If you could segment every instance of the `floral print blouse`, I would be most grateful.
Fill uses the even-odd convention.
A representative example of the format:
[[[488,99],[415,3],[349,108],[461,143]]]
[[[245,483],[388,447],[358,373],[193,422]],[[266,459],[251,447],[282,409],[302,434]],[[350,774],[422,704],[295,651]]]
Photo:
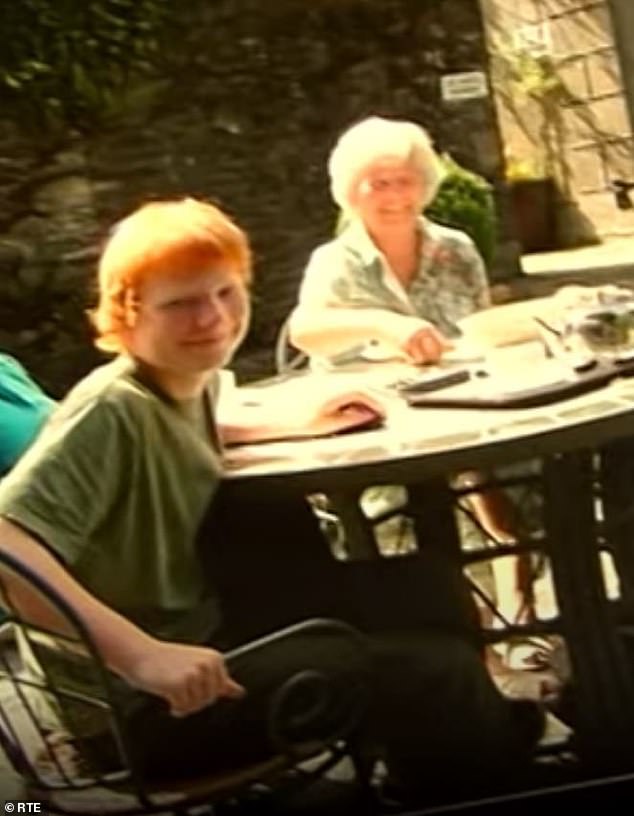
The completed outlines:
[[[483,262],[472,240],[463,232],[440,225],[421,216],[417,225],[422,234],[422,249],[418,270],[407,291],[391,271],[384,256],[372,241],[360,220],[355,220],[335,239],[317,248],[312,254],[306,269],[299,296],[299,308],[328,307],[367,308],[381,308],[410,317],[417,317],[430,321],[448,338],[459,335],[457,321],[471,313],[490,305],[488,283]]]

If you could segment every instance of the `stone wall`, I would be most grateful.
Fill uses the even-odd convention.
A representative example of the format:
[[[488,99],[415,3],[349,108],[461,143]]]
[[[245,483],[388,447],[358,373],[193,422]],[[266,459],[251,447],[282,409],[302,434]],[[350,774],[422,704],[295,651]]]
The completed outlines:
[[[264,373],[271,364],[271,351],[279,325],[292,307],[303,267],[312,248],[330,236],[336,216],[328,194],[325,158],[338,133],[356,119],[373,113],[411,118],[428,127],[440,149],[450,151],[457,160],[495,181],[501,169],[496,123],[490,98],[442,104],[438,85],[441,74],[483,69],[485,54],[478,4],[470,0],[283,0],[267,3],[258,0],[194,0],[179,7],[179,19],[172,27],[154,76],[130,89],[117,114],[92,134],[69,133],[53,142],[42,134],[27,138],[17,122],[0,121],[0,348],[15,353],[56,396],[101,359],[90,345],[84,310],[88,307],[95,259],[109,225],[143,200],[166,196],[197,195],[212,198],[233,214],[251,236],[255,253],[254,315],[252,329],[236,366],[243,378]]]
[[[503,140],[508,154],[523,159],[535,158],[537,165],[545,160],[560,192],[557,231],[560,246],[573,246],[596,238],[634,234],[634,209],[619,209],[613,187],[616,180],[634,181],[634,137],[611,13],[612,8],[626,9],[618,0],[481,0],[493,59],[499,49],[500,37],[512,42],[523,31],[528,34],[539,25],[546,38],[546,49],[555,67],[554,76],[563,83],[558,98],[550,107],[500,85],[495,90]],[[625,42],[628,34],[619,32]]]

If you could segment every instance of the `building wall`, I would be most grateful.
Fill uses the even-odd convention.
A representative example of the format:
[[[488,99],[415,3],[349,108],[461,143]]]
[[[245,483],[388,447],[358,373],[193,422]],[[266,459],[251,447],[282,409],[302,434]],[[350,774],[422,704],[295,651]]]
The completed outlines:
[[[550,108],[503,88],[495,87],[495,94],[503,139],[508,153],[518,157],[548,155],[551,173],[556,179],[560,197],[557,221],[558,240],[561,246],[569,246],[599,237],[634,234],[634,209],[619,209],[611,184],[617,180],[634,181],[634,137],[612,15],[612,6],[608,0],[499,0],[482,0],[490,51],[494,60],[503,31],[514,33],[521,29],[530,36],[531,27],[541,23],[557,77],[561,84],[558,97]],[[633,5],[620,4],[623,14],[632,17]]]

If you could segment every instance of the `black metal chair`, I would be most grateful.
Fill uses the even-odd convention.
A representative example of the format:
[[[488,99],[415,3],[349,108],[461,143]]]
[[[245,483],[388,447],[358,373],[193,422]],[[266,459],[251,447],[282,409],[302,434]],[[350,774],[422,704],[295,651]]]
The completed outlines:
[[[345,756],[351,756],[357,779],[367,792],[370,766],[362,761],[355,750],[354,736],[368,700],[364,688],[355,689],[342,707],[326,675],[311,670],[295,674],[274,693],[269,712],[270,735],[278,753],[259,763],[229,771],[212,771],[204,777],[160,783],[145,780],[133,761],[126,718],[120,704],[119,680],[108,672],[88,630],[67,603],[47,582],[14,557],[0,552],[0,589],[6,617],[2,627],[11,629],[15,639],[40,659],[27,671],[9,639],[0,648],[0,745],[15,771],[25,783],[27,798],[44,802],[47,812],[62,814],[186,814],[193,806],[238,801],[275,790],[292,793],[322,776]],[[339,621],[314,618],[252,642],[226,654],[227,664],[276,640],[307,632],[330,632],[356,637],[356,630]],[[116,752],[116,767],[106,771],[100,767],[76,724],[84,718],[97,716],[106,729]],[[22,581],[55,620],[55,630],[31,624],[13,604],[7,586]],[[67,667],[75,661],[90,669],[91,691],[80,690],[44,656],[62,655]],[[328,736],[314,740],[302,739],[317,723],[329,722]],[[311,758],[310,769],[300,763]]]

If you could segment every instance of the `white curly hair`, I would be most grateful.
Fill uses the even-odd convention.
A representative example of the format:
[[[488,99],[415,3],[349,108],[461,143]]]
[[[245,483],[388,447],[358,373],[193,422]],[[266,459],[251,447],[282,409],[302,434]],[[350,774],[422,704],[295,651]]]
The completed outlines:
[[[420,126],[412,122],[372,116],[361,121],[347,129],[340,137],[330,155],[328,165],[332,197],[345,214],[354,210],[352,199],[356,186],[362,179],[365,171],[378,160],[385,158],[398,158],[410,162],[421,173],[423,184],[423,194],[422,209],[426,208],[433,200],[444,177],[444,168],[427,132]]]

